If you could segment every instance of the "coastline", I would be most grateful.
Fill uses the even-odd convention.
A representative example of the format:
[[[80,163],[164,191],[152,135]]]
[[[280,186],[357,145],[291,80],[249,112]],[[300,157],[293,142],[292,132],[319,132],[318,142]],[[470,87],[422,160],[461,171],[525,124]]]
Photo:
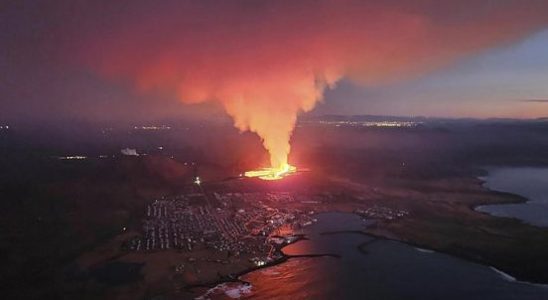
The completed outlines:
[[[481,261],[477,261],[471,260],[467,258],[458,256],[448,252],[433,250],[435,249],[424,248],[425,245],[418,245],[414,243],[407,241],[400,240],[395,238],[390,238],[382,236],[369,233],[364,231],[354,230],[349,230],[347,231],[344,230],[340,231],[335,231],[323,232],[319,235],[346,234],[360,234],[373,239],[364,242],[357,245],[357,249],[363,254],[367,254],[366,247],[373,243],[384,240],[385,241],[391,241],[408,245],[418,251],[424,253],[438,253],[451,256],[460,259],[483,266],[489,268],[506,280],[512,282],[529,285],[536,286],[548,289],[548,283],[537,283],[519,279],[491,265],[486,264]]]
[[[544,172],[548,169],[545,167],[526,167],[517,168],[513,167],[484,167],[487,174],[477,177],[481,182],[483,188],[492,192],[499,193],[505,193],[519,198],[523,201],[519,201],[504,203],[490,203],[482,205],[476,205],[473,209],[477,212],[489,215],[495,217],[508,218],[517,220],[525,224],[542,228],[548,228],[548,224],[541,216],[534,217],[534,210],[533,206],[541,205],[536,208],[543,210],[545,201],[537,195],[533,194],[525,194],[521,191],[519,185],[529,181],[518,182],[517,185],[507,184],[503,182],[498,184],[491,183],[497,185],[497,189],[487,186],[487,178],[493,170],[498,170],[500,175],[503,179],[505,173],[511,176],[512,172],[524,172],[527,177],[530,171],[537,172]],[[506,206],[504,205],[519,204],[518,206]],[[527,209],[533,214],[526,214]],[[545,174],[536,176],[545,176]],[[545,194],[545,191],[540,192]]]
[[[543,288],[548,289],[548,284],[537,283],[526,281],[519,280],[516,278],[507,273],[504,272],[492,266],[489,266],[489,268],[498,274],[504,279],[510,282],[514,282],[517,283],[530,285],[539,287]]]
[[[190,293],[196,293],[193,289],[205,288],[210,289],[222,284],[229,283],[233,283],[252,284],[239,278],[249,273],[264,269],[284,263],[291,259],[296,258],[310,258],[327,257],[340,258],[340,255],[330,253],[316,254],[290,255],[286,254],[281,250],[288,246],[304,240],[308,240],[305,234],[300,234],[298,238],[290,243],[276,249],[276,254],[280,255],[280,258],[269,262],[262,266],[258,266],[243,270],[225,278],[219,278],[218,280],[196,284],[188,285],[183,288]]]
[[[537,283],[521,280],[493,266],[480,261],[475,261],[467,258],[443,251],[437,251],[412,242],[400,240],[396,238],[390,238],[369,233],[365,231],[357,230],[340,230],[338,231],[328,231],[320,232],[319,235],[355,234],[362,235],[372,239],[359,243],[356,247],[358,251],[365,255],[368,255],[367,247],[373,243],[381,241],[391,241],[409,246],[416,250],[427,254],[432,253],[438,253],[446,255],[472,263],[480,265],[491,270],[505,280],[511,282],[539,287],[548,289],[548,284]],[[302,258],[329,257],[340,258],[340,255],[327,253],[323,254],[311,254],[289,255],[283,254],[282,248],[305,239],[300,239],[279,249],[282,254],[281,258],[277,260],[260,267],[253,268],[240,272],[233,279],[225,280],[221,280],[207,284],[189,286],[187,291],[194,293],[196,288],[207,288],[206,294],[203,293],[198,297],[206,295],[214,289],[227,283],[240,283],[246,286],[252,286],[252,283],[241,279],[241,277],[249,273],[268,268],[284,263],[293,258]]]
[[[492,194],[501,196],[506,197],[505,199],[504,201],[496,202],[479,202],[473,203],[468,206],[471,210],[491,217],[495,217],[500,218],[491,214],[477,210],[478,207],[482,206],[493,205],[516,204],[526,203],[531,200],[521,195],[509,192],[495,190],[491,189],[485,185],[487,181],[482,177],[486,177],[484,175],[480,176],[473,177],[479,181],[479,184],[483,190]],[[508,200],[506,198],[510,198],[512,199]],[[515,219],[515,218],[508,217],[508,218]],[[526,223],[528,225],[532,224]]]
[[[361,234],[373,239],[357,246],[360,252],[367,254],[367,245],[377,241],[387,240],[405,244],[422,250],[438,252],[488,267],[495,268],[520,282],[531,284],[542,284],[548,282],[545,272],[539,268],[526,268],[531,263],[542,262],[546,256],[535,250],[530,251],[519,245],[522,241],[527,243],[536,241],[541,234],[546,237],[546,230],[539,230],[511,219],[498,217],[485,213],[474,211],[475,207],[485,204],[525,203],[529,199],[510,193],[494,191],[484,186],[485,181],[473,174],[444,181],[419,182],[415,181],[396,182],[393,186],[379,186],[373,196],[362,199],[349,198],[344,200],[334,199],[315,209],[316,214],[342,212],[364,217],[354,211],[361,206],[380,206],[409,211],[408,215],[393,220],[375,219],[374,225],[358,230],[336,231],[329,231],[329,227],[316,234],[325,235],[342,233]],[[273,260],[261,266],[254,265],[249,262],[225,265],[222,272],[212,273],[195,281],[183,283],[179,280],[175,293],[184,292],[188,297],[201,295],[207,290],[224,283],[251,284],[241,278],[249,273],[281,264],[292,258],[339,257],[333,254],[287,255],[281,251],[284,247],[306,239],[308,235],[301,235],[290,243],[277,246]],[[516,257],[506,261],[504,256],[493,255],[503,253],[512,254]],[[147,263],[152,264],[158,259],[146,256]],[[144,257],[132,257],[129,261],[144,261]],[[471,233],[477,234],[473,240],[469,238]],[[538,247],[546,249],[543,241]],[[519,244],[508,244],[509,239]],[[489,248],[484,245],[493,242]],[[546,264],[537,264],[542,267]]]
[[[528,280],[510,270],[506,272],[503,267],[498,267],[496,263],[492,264],[487,259],[475,258],[457,251],[450,251],[432,248],[427,244],[419,243],[396,236],[386,230],[386,235],[376,233],[366,230],[351,230],[329,231],[320,232],[319,235],[344,234],[359,234],[373,239],[366,241],[356,246],[359,251],[364,254],[368,254],[366,247],[372,243],[384,240],[405,244],[423,253],[439,253],[447,255],[473,263],[489,268],[505,279],[513,282],[543,287],[548,289],[548,284],[543,282],[537,282]],[[223,278],[215,281],[188,286],[184,288],[193,293],[195,288],[213,288],[221,284],[232,282],[246,284],[252,284],[240,278],[249,273],[281,264],[286,262],[292,258],[297,258],[308,257],[312,258],[319,257],[329,257],[340,258],[339,255],[327,253],[323,254],[288,255],[283,253],[282,249],[299,241],[308,239],[305,234],[302,237],[276,250],[281,254],[280,258],[259,267],[254,267],[237,273],[231,278]],[[510,193],[494,191],[484,188],[488,192],[511,197],[511,203],[521,203],[528,200],[526,198]],[[351,213],[351,212],[333,210],[322,213],[332,213],[336,212]],[[482,201],[470,205],[470,207],[475,207],[481,205]],[[509,203],[507,197],[504,201],[500,201],[501,204]],[[498,217],[486,214],[489,218],[500,218]]]

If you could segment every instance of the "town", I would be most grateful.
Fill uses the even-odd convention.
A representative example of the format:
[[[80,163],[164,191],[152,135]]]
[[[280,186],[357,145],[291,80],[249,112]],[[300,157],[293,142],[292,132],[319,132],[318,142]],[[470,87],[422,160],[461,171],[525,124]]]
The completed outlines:
[[[218,193],[192,193],[158,199],[147,205],[142,227],[142,236],[133,239],[127,244],[130,251],[155,251],[167,249],[176,249],[182,251],[191,251],[204,248],[227,252],[227,256],[238,256],[244,253],[258,257],[254,260],[259,266],[280,256],[277,250],[282,246],[297,239],[299,230],[315,221],[313,217],[314,211],[298,209],[291,205],[283,209],[273,207],[272,203],[279,204],[300,201],[287,192],[225,193]],[[312,201],[300,199],[306,204]]]
[[[280,248],[302,237],[303,228],[314,223],[316,211],[310,208],[315,207],[321,210],[321,204],[332,199],[333,195],[326,193],[318,195],[297,195],[287,192],[207,192],[199,190],[184,194],[156,199],[147,205],[142,224],[142,234],[128,241],[127,250],[139,252],[152,252],[170,249],[188,252],[205,249],[227,253],[227,258],[246,254],[258,267],[282,257]],[[408,215],[408,211],[374,205],[363,209],[356,209],[354,213],[374,223],[379,220],[389,221]]]

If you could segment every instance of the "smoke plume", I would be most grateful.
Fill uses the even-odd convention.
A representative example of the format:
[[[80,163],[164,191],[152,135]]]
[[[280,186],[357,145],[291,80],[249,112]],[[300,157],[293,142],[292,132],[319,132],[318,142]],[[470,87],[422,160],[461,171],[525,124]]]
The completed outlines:
[[[512,42],[544,27],[548,22],[548,1],[381,1],[307,1],[204,1],[181,1],[161,7],[128,7],[126,13],[103,19],[104,26],[93,33],[86,34],[86,44],[81,51],[84,62],[102,74],[112,79],[130,81],[141,91],[172,91],[185,103],[217,101],[224,107],[238,129],[258,133],[271,156],[271,165],[276,168],[286,164],[290,146],[289,141],[299,113],[309,111],[321,100],[324,90],[333,86],[343,77],[365,85],[376,85],[420,75],[450,63],[462,57],[492,47]]]

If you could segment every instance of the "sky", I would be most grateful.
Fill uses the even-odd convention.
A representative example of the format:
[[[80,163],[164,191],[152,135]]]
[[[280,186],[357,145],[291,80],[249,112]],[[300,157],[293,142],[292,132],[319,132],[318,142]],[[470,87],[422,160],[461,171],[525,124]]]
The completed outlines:
[[[494,117],[529,118],[548,116],[548,29],[533,34],[515,43],[494,48],[463,59],[445,68],[417,78],[385,86],[372,88],[364,88],[347,81],[341,82],[337,88],[328,92],[323,103],[319,104],[314,114],[370,114],[416,116],[465,117],[487,118]]]
[[[56,120],[112,121],[117,120],[152,120],[164,118],[222,118],[229,115],[240,130],[267,131],[275,124],[290,131],[298,114],[367,114],[487,118],[493,117],[535,118],[548,116],[548,2],[531,0],[464,1],[322,1],[153,1],[23,1],[6,1],[0,8],[0,122],[38,122]]]

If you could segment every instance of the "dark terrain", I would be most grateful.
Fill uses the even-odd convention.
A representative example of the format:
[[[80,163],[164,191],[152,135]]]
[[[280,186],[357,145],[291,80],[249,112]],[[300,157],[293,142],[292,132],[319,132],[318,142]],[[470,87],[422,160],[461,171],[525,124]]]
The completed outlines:
[[[128,229],[138,227],[147,201],[156,197],[184,192],[192,183],[193,176],[198,173],[207,185],[221,185],[223,180],[260,165],[267,159],[257,138],[251,134],[240,134],[227,123],[189,123],[171,122],[169,130],[147,131],[139,130],[130,125],[49,124],[39,129],[14,125],[0,132],[0,197],[2,203],[0,214],[0,249],[4,264],[0,276],[3,294],[7,298],[62,297],[78,291],[78,279],[73,275],[75,258]],[[548,230],[526,225],[515,220],[491,217],[472,211],[474,206],[484,203],[524,201],[520,197],[485,190],[476,176],[483,174],[483,166],[548,166],[548,120],[455,120],[421,119],[419,125],[407,128],[383,128],[355,126],[333,126],[317,123],[314,119],[301,123],[294,134],[291,160],[296,166],[310,168],[310,177],[335,178],[366,186],[374,191],[368,198],[413,211],[410,217],[397,222],[382,224],[371,233],[446,252],[478,262],[496,266],[521,279],[548,284]],[[119,150],[129,147],[146,156],[123,156]],[[84,160],[61,160],[58,156],[86,155]],[[341,194],[340,203],[352,202],[353,196],[349,187],[348,197]],[[319,182],[306,187],[312,189],[332,188]],[[369,117],[354,117],[357,122]],[[97,298],[99,294],[83,298]]]

